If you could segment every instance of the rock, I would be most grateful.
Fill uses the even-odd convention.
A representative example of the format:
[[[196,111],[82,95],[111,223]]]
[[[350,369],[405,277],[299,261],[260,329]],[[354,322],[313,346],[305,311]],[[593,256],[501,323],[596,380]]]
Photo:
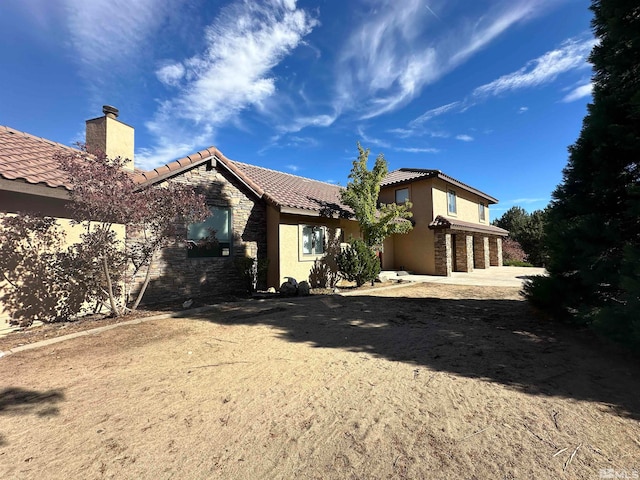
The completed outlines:
[[[279,290],[281,295],[288,296],[295,296],[297,293],[297,287],[293,284],[287,281],[282,284]]]
[[[397,276],[408,276],[409,274],[409,272],[402,270],[404,271],[399,271],[397,272]]]
[[[276,291],[275,287],[269,287],[267,290],[268,293],[276,293]]]
[[[298,283],[295,278],[291,277],[286,277],[288,283],[290,283],[296,287],[298,286]]]
[[[298,295],[303,296],[308,296],[310,293],[310,286],[308,282],[304,281],[303,281],[298,284]]]
[[[191,299],[190,299],[186,301],[182,304],[182,306],[185,310],[186,309],[190,308],[193,304],[195,302]]]

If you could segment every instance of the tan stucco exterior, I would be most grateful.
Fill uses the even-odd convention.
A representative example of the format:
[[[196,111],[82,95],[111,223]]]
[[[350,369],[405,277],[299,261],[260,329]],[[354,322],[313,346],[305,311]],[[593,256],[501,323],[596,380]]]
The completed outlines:
[[[382,268],[386,270],[406,270],[421,274],[436,274],[436,263],[435,232],[428,226],[438,215],[481,225],[489,225],[489,213],[488,200],[483,197],[436,176],[391,185],[381,188],[379,197],[380,203],[391,203],[395,202],[397,191],[407,189],[409,194],[409,200],[412,204],[411,212],[414,225],[413,229],[407,234],[395,235],[385,240],[382,262]],[[456,193],[456,213],[449,212],[447,194],[450,189]],[[484,220],[480,219],[480,203],[484,205]]]
[[[131,160],[124,168],[134,171],[134,128],[108,116],[104,116],[86,121],[86,142],[87,146],[99,149],[105,153],[108,158],[115,158],[119,157]]]
[[[323,255],[305,255],[302,251],[302,227],[307,226],[325,227],[327,233],[334,232],[337,237],[347,241],[351,238],[357,238],[361,235],[357,222],[351,220],[313,216],[313,212],[309,215],[281,213],[274,206],[267,206],[267,248],[269,261],[268,285],[277,288],[289,277],[293,277],[298,281],[309,281],[309,276],[315,261],[321,259]]]

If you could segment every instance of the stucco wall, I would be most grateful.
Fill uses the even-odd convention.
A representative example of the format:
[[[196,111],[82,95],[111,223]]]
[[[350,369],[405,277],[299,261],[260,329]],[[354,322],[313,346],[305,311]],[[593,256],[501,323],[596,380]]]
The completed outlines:
[[[289,277],[293,277],[298,281],[308,281],[310,272],[316,259],[320,259],[323,255],[303,255],[301,251],[301,226],[309,225],[324,226],[348,242],[350,238],[359,238],[360,233],[358,224],[354,221],[340,219],[284,214],[279,214],[278,235],[279,239],[278,250],[278,283],[277,287]]]
[[[23,213],[38,216],[54,217],[64,234],[64,242],[63,246],[66,247],[79,242],[81,234],[86,231],[86,224],[81,225],[73,224],[69,218],[70,213],[66,206],[69,201],[56,198],[46,197],[13,192],[0,191],[0,213],[4,213],[10,215],[15,215]],[[122,225],[114,225],[113,228],[116,234],[116,238],[122,241],[124,247],[125,233],[125,227]],[[9,317],[9,313],[5,310],[2,302],[0,299],[0,321],[4,321]],[[0,282],[0,298],[4,295],[4,288],[8,288],[4,282]]]
[[[412,204],[411,212],[414,225],[413,229],[407,234],[394,235],[385,242],[385,248],[383,256],[383,269],[396,270],[402,269],[422,274],[426,274],[435,272],[434,240],[433,233],[428,227],[433,218],[432,214],[433,208],[431,190],[432,179],[426,179],[397,186],[391,186],[381,189],[379,198],[381,203],[394,203],[396,190],[405,188],[409,188],[409,199]]]
[[[463,221],[478,223],[488,225],[489,223],[489,212],[486,199],[484,199],[463,189],[450,184],[440,179],[433,179],[433,194],[434,216],[441,215],[449,217],[453,217]],[[447,191],[450,189],[456,192],[457,200],[457,212],[455,215],[448,212],[447,201]],[[478,206],[481,201],[485,204],[485,220],[480,222],[479,215],[479,208]]]

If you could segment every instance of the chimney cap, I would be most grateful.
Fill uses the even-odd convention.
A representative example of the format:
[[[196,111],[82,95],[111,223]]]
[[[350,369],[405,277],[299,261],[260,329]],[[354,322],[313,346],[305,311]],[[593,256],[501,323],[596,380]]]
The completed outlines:
[[[117,118],[119,114],[119,110],[115,107],[108,105],[103,105],[103,106],[102,110],[105,115],[106,116],[112,118]]]

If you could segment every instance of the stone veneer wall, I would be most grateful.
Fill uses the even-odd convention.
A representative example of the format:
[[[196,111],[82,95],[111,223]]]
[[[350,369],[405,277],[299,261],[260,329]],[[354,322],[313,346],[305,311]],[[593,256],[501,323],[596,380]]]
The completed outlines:
[[[461,272],[473,272],[473,236],[462,233],[458,233],[456,236],[456,251],[455,253],[456,257],[455,261],[456,267],[456,271]]]
[[[201,296],[234,293],[245,293],[246,287],[233,262],[233,258],[246,256],[266,258],[266,209],[264,203],[249,192],[233,178],[215,169],[208,169],[206,165],[202,165],[167,181],[195,186],[199,192],[204,193],[210,206],[231,207],[233,235],[232,254],[228,257],[187,258],[187,247],[181,242],[162,250],[155,260],[149,285],[143,299],[143,303],[153,303],[175,299],[185,299]],[[144,272],[140,272],[135,279],[133,293],[137,292],[144,280]],[[128,233],[127,243],[139,241],[140,237]]]
[[[452,243],[451,234],[438,229],[434,234],[435,242],[434,250],[435,256],[435,271],[436,275],[446,276],[450,276],[452,271],[453,258],[452,253]]]
[[[489,238],[485,236],[475,235],[474,238],[474,267],[480,269],[484,269],[489,268],[490,264]]]
[[[490,237],[489,241],[490,259],[490,266],[498,266],[503,267],[502,242],[502,238],[498,237]]]

